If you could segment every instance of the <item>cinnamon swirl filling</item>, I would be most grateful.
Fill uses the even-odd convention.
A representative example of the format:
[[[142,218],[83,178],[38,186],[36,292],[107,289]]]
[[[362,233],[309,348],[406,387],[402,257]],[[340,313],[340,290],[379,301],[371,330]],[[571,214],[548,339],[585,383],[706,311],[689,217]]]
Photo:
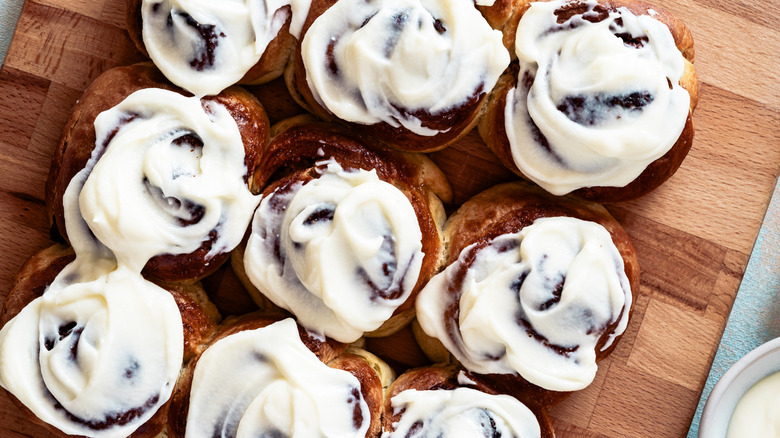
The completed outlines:
[[[519,65],[516,87],[509,90],[504,111],[506,131],[515,165],[526,176],[553,194],[562,195],[584,187],[623,187],[638,177],[648,165],[668,152],[675,144],[683,131],[689,111],[690,95],[680,84],[685,68],[685,61],[668,27],[649,15],[636,15],[625,7],[605,6],[594,0],[557,0],[532,4],[522,17],[517,27],[516,48]]]
[[[623,260],[606,229],[597,223],[566,217],[539,218],[517,233],[501,235],[490,241],[472,244],[464,249],[456,262],[432,279],[419,295],[417,303],[418,321],[426,333],[439,339],[468,370],[482,374],[517,374],[533,384],[553,391],[570,391],[585,388],[595,377],[597,349],[607,349],[626,328],[632,298],[630,284],[624,270]]]

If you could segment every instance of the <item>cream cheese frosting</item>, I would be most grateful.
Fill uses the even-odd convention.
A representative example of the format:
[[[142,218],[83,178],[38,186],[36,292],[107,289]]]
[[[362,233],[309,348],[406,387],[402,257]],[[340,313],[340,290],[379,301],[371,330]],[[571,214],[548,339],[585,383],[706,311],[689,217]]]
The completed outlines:
[[[148,420],[170,396],[179,373],[183,354],[183,333],[180,313],[171,294],[127,269],[119,269],[100,276],[94,281],[68,284],[63,278],[54,283],[42,297],[36,299],[0,330],[0,386],[8,390],[39,418],[68,434],[102,437],[125,437]]]
[[[453,390],[405,390],[392,398],[391,403],[396,413],[402,412],[400,420],[393,424],[394,431],[383,434],[383,438],[460,437],[499,437],[539,438],[541,434],[539,423],[532,411],[515,398],[507,395],[493,395],[472,389],[460,387]]]
[[[144,0],[142,5],[143,41],[149,55],[156,65],[170,81],[199,96],[217,94],[229,86],[236,83],[260,60],[268,45],[276,36],[287,20],[291,19],[290,32],[294,37],[299,37],[312,0],[223,0],[216,2],[205,0]]]
[[[162,254],[184,254],[195,251],[216,232],[216,237],[206,257],[230,251],[241,241],[260,198],[251,193],[244,179],[246,172],[244,146],[236,122],[225,107],[213,102],[203,104],[200,99],[160,89],[143,89],[132,94],[118,105],[100,114],[95,121],[97,145],[92,158],[82,172],[88,174],[78,196],[78,205],[66,205],[66,210],[77,212],[83,217],[93,235],[119,259],[119,263],[139,272],[151,257]],[[72,195],[65,198],[65,202],[74,202]],[[89,234],[82,239],[93,240]]]
[[[238,332],[219,340],[205,351],[197,362],[192,383],[186,433],[186,438],[213,437],[299,436],[304,437],[365,437],[370,423],[370,411],[361,393],[359,380],[347,371],[331,368],[321,362],[302,342],[295,322],[289,318],[262,328]]]
[[[666,25],[649,15],[635,15],[624,6],[610,11],[593,0],[578,2],[587,6],[588,11],[559,23],[556,11],[567,7],[571,1],[560,0],[547,2],[533,2],[517,26],[516,51],[519,62],[518,85],[508,92],[505,109],[505,126],[515,164],[523,174],[553,194],[562,195],[583,187],[609,186],[623,187],[640,175],[648,165],[668,152],[676,142],[684,128],[689,110],[690,96],[679,84],[685,68],[684,59]]]
[[[437,114],[456,107],[491,90],[509,62],[509,55],[502,43],[502,33],[492,29],[474,6],[473,0],[380,0],[369,2],[362,0],[339,0],[314,21],[302,40],[301,53],[306,71],[306,80],[317,102],[340,119],[361,124],[387,123],[394,127],[401,126],[419,135],[431,136],[441,132],[424,126],[414,111]]]
[[[462,251],[458,260],[432,279],[419,294],[416,305],[418,320],[425,333],[439,339],[466,369],[481,374],[518,374],[531,383],[550,390],[571,391],[584,388],[592,381],[597,370],[596,359],[597,342],[614,325],[602,350],[608,348],[627,326],[632,297],[621,256],[604,227],[596,223],[568,217],[539,218],[519,232],[498,236],[482,248],[473,244]],[[442,317],[452,300],[457,300],[458,320],[451,322]],[[462,269],[468,269],[460,284],[456,281]]]
[[[319,177],[306,183],[296,182],[265,197],[256,211],[244,259],[244,265],[251,282],[275,304],[292,312],[304,327],[342,342],[351,342],[382,325],[410,295],[418,279],[423,257],[421,232],[414,209],[406,196],[394,186],[379,179],[375,170],[344,170],[334,159],[318,162]]]

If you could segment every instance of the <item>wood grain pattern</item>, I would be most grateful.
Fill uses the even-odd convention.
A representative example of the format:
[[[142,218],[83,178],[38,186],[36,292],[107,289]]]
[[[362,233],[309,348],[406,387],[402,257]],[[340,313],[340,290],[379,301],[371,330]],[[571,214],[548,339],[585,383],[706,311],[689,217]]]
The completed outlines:
[[[629,329],[613,355],[603,362],[594,384],[552,410],[558,437],[678,437],[686,434],[780,169],[780,67],[777,31],[780,26],[780,3],[755,0],[654,0],[684,20],[695,37],[697,71],[701,80],[700,103],[695,115],[696,135],[692,151],[676,175],[662,187],[642,199],[609,207],[634,240],[642,269],[642,281]],[[43,208],[44,186],[50,158],[68,113],[84,88],[99,74],[109,68],[142,60],[124,31],[124,6],[122,0],[27,0],[0,76],[0,205],[0,297],[5,297],[19,268],[28,257],[50,244],[48,219]],[[456,204],[496,182],[512,179],[473,132],[456,146],[431,155],[449,176],[455,188]],[[49,433],[26,418],[3,390],[0,394],[0,437],[44,437]],[[228,272],[210,279],[213,290],[235,284]],[[225,302],[227,308],[241,308],[241,302]],[[400,334],[399,343],[409,342],[408,334]],[[264,98],[271,105],[276,97]]]

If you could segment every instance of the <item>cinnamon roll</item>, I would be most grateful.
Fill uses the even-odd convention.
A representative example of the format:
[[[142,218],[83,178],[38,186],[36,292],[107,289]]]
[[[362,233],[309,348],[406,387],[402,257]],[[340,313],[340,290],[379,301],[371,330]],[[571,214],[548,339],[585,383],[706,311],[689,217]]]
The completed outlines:
[[[402,437],[406,438],[463,436],[474,437],[494,437],[551,438],[555,435],[545,409],[531,409],[511,396],[497,394],[490,389],[471,380],[466,373],[453,366],[434,366],[412,370],[403,374],[390,386],[385,401],[385,411],[383,419],[384,438]]]
[[[242,238],[259,199],[249,191],[248,178],[268,137],[268,124],[264,111],[254,97],[236,87],[209,98],[186,97],[165,82],[153,66],[140,64],[107,71],[93,83],[74,109],[53,160],[47,187],[49,208],[61,233],[79,251],[79,247],[98,247],[95,251],[116,259],[131,270],[142,270],[149,278],[172,282],[193,282],[216,270]]]
[[[486,96],[509,63],[509,55],[501,41],[501,33],[492,29],[476,9],[472,0],[385,0],[370,2],[359,0],[323,0],[313,3],[298,51],[286,74],[289,89],[302,105],[321,118],[346,122],[354,128],[371,134],[397,149],[415,152],[427,152],[443,148],[466,134],[475,124]]]
[[[612,0],[554,0],[521,6],[514,47],[518,62],[500,79],[490,100],[489,109],[479,128],[482,137],[504,165],[556,195],[571,193],[598,202],[623,201],[641,196],[657,188],[677,170],[691,146],[693,135],[692,113],[698,101],[698,84],[693,63],[693,39],[684,24],[661,9],[640,2]]]
[[[235,252],[233,266],[262,308],[266,299],[294,314],[301,325],[314,332],[345,342],[353,342],[369,331],[374,335],[387,334],[399,329],[413,317],[414,298],[419,289],[437,270],[442,249],[439,226],[443,223],[444,215],[441,199],[450,200],[450,187],[440,170],[424,156],[391,151],[325,124],[303,122],[299,119],[285,123],[270,143],[256,172],[255,185],[263,188],[262,200],[255,214],[246,247]]]
[[[148,56],[170,81],[196,95],[216,95],[231,85],[267,82],[281,75],[302,29],[303,22],[307,15],[311,0],[264,0],[260,1],[226,0],[217,3],[198,0],[126,0],[127,25],[130,37],[141,51]]]
[[[169,423],[169,435],[173,437],[298,436],[378,437],[380,430],[383,388],[381,382],[389,376],[381,376],[375,369],[387,370],[386,366],[376,366],[380,361],[368,353],[354,354],[344,345],[309,334],[292,320],[254,314],[241,317],[226,323],[209,347],[185,369],[182,384],[174,397]]]
[[[469,200],[448,220],[445,230],[448,253],[447,268],[429,281],[418,297],[416,305],[418,322],[425,333],[441,342],[460,364],[504,392],[508,392],[532,403],[550,404],[562,399],[567,393],[586,387],[595,377],[598,362],[611,352],[627,326],[631,310],[632,292],[638,289],[638,266],[635,252],[626,233],[603,207],[566,198],[554,198],[520,183],[508,183],[491,188]]]
[[[73,264],[73,251],[61,246],[54,246],[35,255],[23,267],[6,302],[0,334],[0,386],[9,391],[21,408],[60,434],[94,436],[157,436],[164,428],[167,404],[176,383],[183,360],[195,355],[214,332],[219,315],[208,303],[204,292],[196,286],[178,287],[166,290],[125,269],[119,269],[97,276],[94,281],[72,283],[67,268]]]

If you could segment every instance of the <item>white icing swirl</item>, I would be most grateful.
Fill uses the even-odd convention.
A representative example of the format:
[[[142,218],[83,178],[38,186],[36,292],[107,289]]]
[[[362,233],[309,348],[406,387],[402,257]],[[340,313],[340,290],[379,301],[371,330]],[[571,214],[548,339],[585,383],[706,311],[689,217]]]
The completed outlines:
[[[502,43],[501,32],[491,29],[471,0],[380,0],[369,2],[362,0],[340,0],[315,20],[304,36],[301,53],[306,70],[307,82],[316,100],[326,109],[341,119],[362,124],[387,123],[394,127],[401,126],[420,135],[431,136],[441,132],[424,126],[414,112],[421,111],[436,114],[452,109],[491,90],[509,62],[509,55]]]
[[[203,0],[144,0],[142,6],[142,35],[146,49],[157,67],[174,83],[197,95],[217,94],[224,89],[237,82],[260,60],[268,45],[277,35],[286,21],[291,18],[290,33],[297,38],[300,34],[312,0],[222,0],[218,2]]]
[[[259,199],[250,192],[244,179],[246,172],[244,146],[236,122],[224,106],[211,102],[204,108],[200,99],[160,89],[143,89],[132,94],[117,106],[100,114],[95,121],[97,144],[91,160],[71,184],[77,191],[79,182],[88,174],[78,197],[78,205],[65,205],[66,211],[79,212],[99,241],[113,252],[121,264],[139,272],[151,257],[162,254],[186,254],[194,251],[216,234],[206,258],[230,251],[241,241]],[[92,241],[92,236],[79,231],[74,218],[67,224],[69,236],[76,246],[79,240]],[[71,192],[64,202],[75,202],[75,196]]]
[[[393,397],[391,402],[396,414],[403,409],[399,422],[393,424],[393,432],[384,434],[382,438],[465,437],[495,437],[539,438],[541,434],[539,423],[532,411],[518,400],[508,395],[493,395],[472,389],[463,387],[452,390],[406,390]]]
[[[220,340],[207,349],[199,359],[195,369],[191,391],[186,433],[186,438],[281,436],[322,437],[364,437],[370,424],[370,411],[361,393],[359,380],[347,371],[330,368],[321,362],[302,342],[295,322],[290,318],[263,328],[238,332]]]
[[[127,269],[120,269],[98,277],[92,282],[67,284],[58,281],[42,296],[27,306],[0,331],[0,385],[9,391],[42,420],[68,434],[102,437],[125,437],[146,422],[170,396],[182,365],[183,349],[183,333],[180,313],[171,294]]]
[[[375,171],[358,170],[344,171],[333,159],[319,163],[320,177],[305,183],[297,182],[276,191],[264,198],[256,212],[244,260],[245,269],[253,284],[274,303],[292,312],[304,327],[343,342],[354,342],[366,332],[379,328],[410,295],[417,281],[422,263],[422,235],[414,209],[406,196],[392,185],[379,179]]]
[[[531,383],[550,390],[571,391],[585,388],[596,374],[596,345],[609,327],[616,324],[603,348],[607,348],[626,329],[632,296],[622,259],[607,230],[599,224],[568,217],[540,218],[517,233],[499,236],[482,248],[472,245],[462,251],[458,260],[432,279],[421,292],[417,301],[418,322],[426,333],[439,339],[452,354],[469,370],[481,374],[518,374]],[[458,300],[459,319],[451,323],[442,317],[451,300]],[[468,269],[460,284],[455,282],[461,269]],[[464,265],[471,257],[474,261],[468,266]],[[459,295],[453,297],[452,287]]]
[[[684,59],[666,25],[648,15],[636,16],[624,7],[610,12],[593,0],[582,2],[590,8],[587,13],[574,16],[563,23],[557,23],[556,10],[567,7],[571,1],[533,2],[521,19],[517,29],[516,50],[520,65],[517,87],[509,91],[505,112],[505,126],[515,164],[523,174],[553,194],[562,195],[583,187],[609,186],[622,187],[634,180],[652,162],[664,155],[675,144],[685,125],[691,97],[679,84],[685,68]],[[600,14],[607,18],[593,24]]]

